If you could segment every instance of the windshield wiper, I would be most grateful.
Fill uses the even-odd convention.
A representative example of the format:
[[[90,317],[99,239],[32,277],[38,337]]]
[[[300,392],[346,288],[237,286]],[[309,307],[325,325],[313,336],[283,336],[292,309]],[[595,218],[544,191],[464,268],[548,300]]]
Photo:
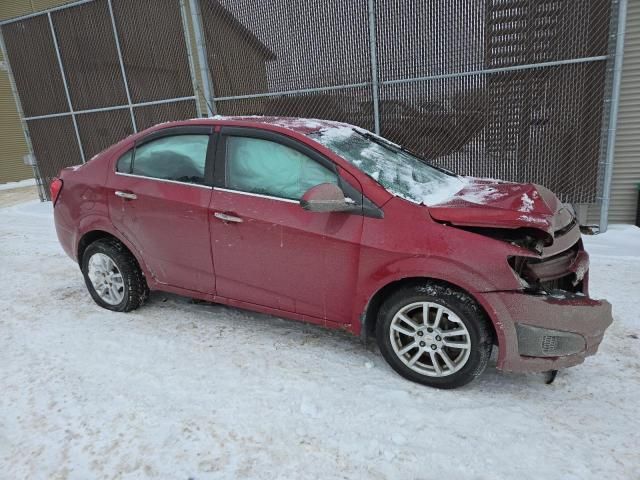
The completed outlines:
[[[353,131],[363,137],[395,153],[402,152],[409,154],[427,165],[441,172],[451,176],[458,176],[456,173],[443,167],[434,164],[415,152],[402,146],[398,146],[378,136],[368,132],[353,128]]]
[[[402,147],[396,145],[391,142],[384,139],[383,138],[366,131],[361,130],[356,128],[352,128],[352,132],[353,131],[363,137],[396,153],[402,151]]]
[[[422,156],[416,152],[405,147],[401,146],[401,150],[415,157],[433,168],[451,176],[459,176],[456,173],[446,168],[433,163]]]

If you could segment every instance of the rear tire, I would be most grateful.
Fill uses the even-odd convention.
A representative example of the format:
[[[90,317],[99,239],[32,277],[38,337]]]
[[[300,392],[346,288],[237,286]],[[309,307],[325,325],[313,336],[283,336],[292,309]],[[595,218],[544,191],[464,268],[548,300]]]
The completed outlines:
[[[435,283],[425,283],[399,289],[387,298],[381,306],[376,327],[377,342],[384,358],[397,373],[414,382],[441,389],[453,389],[471,382],[485,370],[491,353],[493,342],[492,331],[484,313],[470,296],[458,290]]]
[[[126,312],[134,310],[141,306],[148,296],[149,289],[143,274],[135,258],[123,244],[114,238],[104,238],[94,242],[87,247],[83,255],[81,267],[87,288],[94,301],[103,308],[120,312]]]

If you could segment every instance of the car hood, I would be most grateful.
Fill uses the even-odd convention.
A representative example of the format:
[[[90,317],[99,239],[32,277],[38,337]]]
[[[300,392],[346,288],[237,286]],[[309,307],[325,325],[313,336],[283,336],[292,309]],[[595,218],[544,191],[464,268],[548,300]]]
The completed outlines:
[[[569,206],[565,205],[548,189],[539,185],[529,183],[525,184],[506,182],[490,179],[464,177],[465,187],[445,201],[428,207],[431,217],[438,221],[460,226],[516,229],[521,228],[534,229],[548,234],[553,238],[555,232],[568,226],[574,222],[574,216]]]

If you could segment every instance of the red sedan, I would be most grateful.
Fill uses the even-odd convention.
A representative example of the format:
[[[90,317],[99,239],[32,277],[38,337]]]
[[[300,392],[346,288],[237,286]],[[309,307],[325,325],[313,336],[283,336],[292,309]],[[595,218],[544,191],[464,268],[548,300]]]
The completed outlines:
[[[395,144],[359,128],[331,121],[258,117],[219,117],[162,124],[124,139],[81,166],[64,169],[50,186],[58,237],[66,253],[80,265],[89,292],[98,305],[114,311],[132,311],[143,304],[150,290],[159,290],[350,331],[364,338],[374,334],[382,354],[394,370],[411,380],[438,388],[452,388],[466,384],[484,371],[494,345],[498,348],[497,367],[502,370],[524,372],[556,370],[578,364],[595,352],[612,320],[610,303],[588,297],[588,259],[573,210],[544,187],[459,176],[431,164]]]

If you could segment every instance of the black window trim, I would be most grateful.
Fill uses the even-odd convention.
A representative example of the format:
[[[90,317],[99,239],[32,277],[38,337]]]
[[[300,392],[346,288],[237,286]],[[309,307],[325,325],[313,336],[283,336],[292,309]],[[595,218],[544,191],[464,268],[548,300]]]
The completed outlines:
[[[115,163],[115,174],[157,181],[165,182],[211,189],[213,184],[215,156],[217,139],[218,135],[213,126],[193,125],[195,126],[183,126],[173,127],[157,130],[141,138],[137,139],[131,148],[119,156]],[[134,174],[133,171],[135,160],[135,152],[138,147],[150,142],[166,137],[177,136],[181,135],[207,135],[209,139],[207,147],[205,162],[204,182],[201,184],[168,179],[164,179],[142,175]],[[131,151],[132,156],[128,172],[119,172],[117,169],[119,161]]]
[[[338,185],[351,199],[357,199],[357,204],[361,206],[361,211],[352,213],[374,218],[383,218],[383,211],[364,195],[362,189],[356,189],[340,175],[338,167],[335,163],[314,149],[286,135],[276,132],[250,127],[222,126],[216,140],[216,149],[213,182],[214,188],[230,192],[236,192],[240,194],[250,194],[250,192],[245,192],[231,188],[226,185],[226,143],[227,137],[246,137],[267,140],[289,147],[301,153],[320,164],[335,174],[338,180]],[[267,195],[258,195],[262,197],[299,203],[294,200]]]
[[[135,148],[149,142],[168,136],[191,135],[210,135],[213,131],[213,126],[197,125],[191,126],[180,126],[161,129],[154,131],[140,138],[135,141]]]

